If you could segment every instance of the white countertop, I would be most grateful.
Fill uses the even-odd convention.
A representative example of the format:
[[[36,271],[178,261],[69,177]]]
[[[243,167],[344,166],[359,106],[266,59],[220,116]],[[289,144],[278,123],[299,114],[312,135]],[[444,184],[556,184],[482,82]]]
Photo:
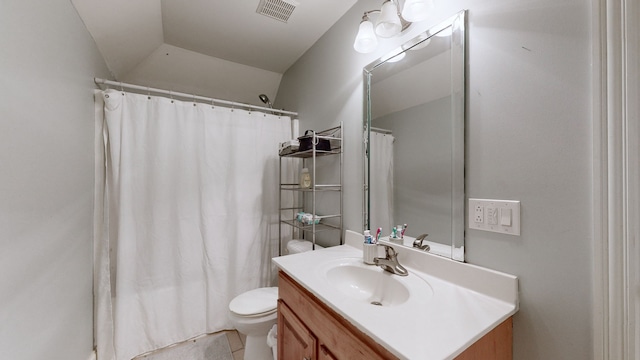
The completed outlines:
[[[362,258],[362,235],[347,230],[346,245],[339,246],[303,253],[273,258],[274,263],[283,271],[362,331],[401,359],[452,359],[512,315],[518,310],[517,287],[517,277],[476,266],[451,260],[416,250],[396,246],[399,262],[409,270],[409,276],[401,280],[413,287],[423,286],[415,297],[397,306],[376,306],[356,301],[339,291],[322,276],[322,270],[329,263],[345,259],[352,262]]]

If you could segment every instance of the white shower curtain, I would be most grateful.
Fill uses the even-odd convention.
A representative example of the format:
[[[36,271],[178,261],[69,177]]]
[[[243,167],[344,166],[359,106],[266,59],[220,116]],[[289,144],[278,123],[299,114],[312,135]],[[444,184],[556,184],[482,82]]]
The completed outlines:
[[[137,355],[203,334],[231,328],[228,318],[228,303],[237,294],[253,288],[270,285],[272,281],[271,257],[277,256],[278,214],[278,143],[290,139],[290,118],[266,114],[122,92],[108,90],[97,94],[97,108],[103,103],[104,122],[98,121],[103,130],[104,148],[97,147],[97,164],[104,157],[103,168],[97,167],[96,208],[104,216],[96,215],[95,261],[96,265],[96,335],[99,360],[128,360]]]
[[[394,224],[394,217],[393,184],[394,180],[393,159],[394,155],[393,148],[394,139],[393,135],[370,131],[370,182],[369,187],[370,195],[370,226],[372,231],[379,227],[383,227],[383,234],[389,234]]]

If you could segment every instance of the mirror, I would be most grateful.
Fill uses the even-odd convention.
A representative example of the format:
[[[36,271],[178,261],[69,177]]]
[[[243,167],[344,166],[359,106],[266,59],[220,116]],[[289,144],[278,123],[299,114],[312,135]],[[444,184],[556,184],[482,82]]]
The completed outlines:
[[[365,97],[365,160],[364,226],[375,235],[376,229],[382,228],[381,238],[389,236],[395,226],[407,224],[403,239],[389,239],[390,241],[412,247],[416,238],[423,234],[429,234],[421,244],[428,244],[432,253],[464,262],[464,156],[465,82],[465,10],[423,32],[388,55],[364,67]]]

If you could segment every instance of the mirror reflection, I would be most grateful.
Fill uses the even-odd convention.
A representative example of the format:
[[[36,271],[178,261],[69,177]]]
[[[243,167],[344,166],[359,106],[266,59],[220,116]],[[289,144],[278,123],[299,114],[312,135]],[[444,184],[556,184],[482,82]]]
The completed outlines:
[[[364,68],[366,94],[365,143],[365,228],[375,233],[378,228],[382,228],[382,238],[390,237],[390,241],[464,262],[464,116],[465,12],[463,11],[412,39],[388,55]]]

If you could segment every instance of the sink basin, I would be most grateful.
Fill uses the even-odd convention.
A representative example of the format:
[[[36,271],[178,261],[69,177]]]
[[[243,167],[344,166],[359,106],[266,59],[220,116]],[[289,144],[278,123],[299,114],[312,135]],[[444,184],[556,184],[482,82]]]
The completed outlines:
[[[330,268],[326,274],[327,278],[336,288],[344,294],[358,300],[364,301],[374,305],[383,306],[391,306],[403,303],[409,298],[409,292],[406,286],[399,281],[393,278],[393,274],[378,269],[366,268],[350,265],[345,265]]]
[[[325,265],[320,275],[342,294],[352,300],[377,306],[389,307],[401,305],[407,302],[413,296],[420,296],[426,299],[432,295],[431,287],[422,279],[412,274],[406,277],[402,277],[390,273],[375,265],[364,265],[361,258],[349,258],[331,262]]]

